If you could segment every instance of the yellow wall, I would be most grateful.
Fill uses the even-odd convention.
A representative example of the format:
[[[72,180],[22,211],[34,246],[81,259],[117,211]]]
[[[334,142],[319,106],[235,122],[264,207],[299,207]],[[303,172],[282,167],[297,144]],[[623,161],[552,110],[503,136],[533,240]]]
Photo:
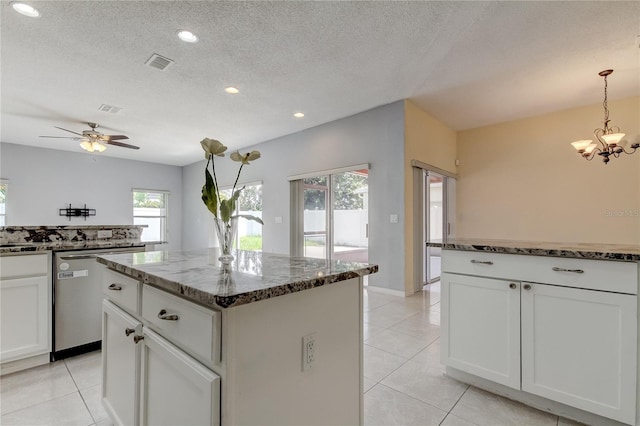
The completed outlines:
[[[605,165],[598,156],[590,162],[580,158],[570,144],[574,140],[592,138],[592,130],[603,125],[603,107],[598,104],[461,132],[457,133],[457,153],[459,161],[457,188],[457,238],[468,238],[601,243],[640,244],[640,150],[632,155],[625,155]],[[634,97],[616,101],[609,101],[610,119],[626,133],[630,142],[640,142],[640,98]]]
[[[413,174],[410,160],[418,160],[422,162],[456,174],[455,160],[456,156],[456,132],[418,107],[409,100],[405,100],[405,144],[404,148],[405,152],[404,163],[405,201],[404,211],[405,215],[405,294],[409,295],[413,293],[414,252],[413,247],[414,242],[413,191]]]

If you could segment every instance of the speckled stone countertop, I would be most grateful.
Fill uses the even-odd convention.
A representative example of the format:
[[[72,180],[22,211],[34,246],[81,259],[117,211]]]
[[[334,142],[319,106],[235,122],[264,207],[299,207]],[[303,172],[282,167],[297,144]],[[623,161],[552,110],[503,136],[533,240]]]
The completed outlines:
[[[428,246],[467,251],[479,251],[512,254],[591,259],[596,260],[640,261],[640,245],[603,244],[542,242],[499,240],[476,240],[456,239],[443,243],[433,242],[427,243]]]
[[[106,255],[98,257],[98,262],[133,278],[175,294],[202,305],[215,308],[228,308],[326,285],[378,272],[378,266],[351,262],[296,257],[258,252],[240,251],[234,253],[236,258],[231,265],[231,270],[223,270],[218,260],[219,254],[218,249],[202,249],[182,252],[162,251]]]
[[[54,251],[62,251],[83,250],[107,248],[143,247],[147,244],[139,241],[115,240],[90,240],[86,241],[62,241],[58,242],[10,243],[4,245],[0,244],[0,254],[19,253],[27,254],[31,252],[40,252],[49,250]]]

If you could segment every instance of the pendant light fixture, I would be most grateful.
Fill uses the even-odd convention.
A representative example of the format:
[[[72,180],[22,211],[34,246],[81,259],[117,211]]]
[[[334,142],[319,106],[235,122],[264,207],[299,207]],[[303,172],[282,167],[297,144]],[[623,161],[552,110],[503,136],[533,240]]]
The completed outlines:
[[[633,153],[640,147],[640,143],[633,143],[630,147],[633,151],[627,151],[625,147],[628,141],[624,140],[625,134],[621,132],[619,127],[615,126],[609,126],[610,121],[607,100],[607,77],[614,72],[612,69],[600,71],[599,75],[604,78],[604,100],[603,104],[604,110],[604,128],[595,128],[594,133],[597,143],[590,140],[582,140],[576,141],[571,144],[581,156],[589,161],[593,159],[596,154],[600,155],[605,165],[609,162],[611,157],[618,158],[622,153],[629,154]]]

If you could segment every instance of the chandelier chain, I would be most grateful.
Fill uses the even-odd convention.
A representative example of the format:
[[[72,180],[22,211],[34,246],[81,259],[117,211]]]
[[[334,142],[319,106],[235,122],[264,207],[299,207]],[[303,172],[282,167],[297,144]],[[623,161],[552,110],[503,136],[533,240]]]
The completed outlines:
[[[607,104],[608,95],[608,88],[607,77],[605,74],[604,79],[604,84],[605,82],[604,91],[604,99],[603,103],[604,111],[604,122],[605,130],[609,129],[608,128],[609,117],[608,102]]]

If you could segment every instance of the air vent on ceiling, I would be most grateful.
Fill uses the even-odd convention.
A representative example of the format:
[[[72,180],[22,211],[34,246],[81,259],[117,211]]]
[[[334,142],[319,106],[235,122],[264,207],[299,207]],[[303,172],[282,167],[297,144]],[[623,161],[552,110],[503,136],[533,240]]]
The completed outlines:
[[[175,62],[170,59],[157,54],[153,54],[147,61],[145,64],[153,68],[163,71],[169,66]]]
[[[103,104],[99,107],[99,111],[108,113],[113,114],[118,114],[122,109],[122,108],[105,104]]]

